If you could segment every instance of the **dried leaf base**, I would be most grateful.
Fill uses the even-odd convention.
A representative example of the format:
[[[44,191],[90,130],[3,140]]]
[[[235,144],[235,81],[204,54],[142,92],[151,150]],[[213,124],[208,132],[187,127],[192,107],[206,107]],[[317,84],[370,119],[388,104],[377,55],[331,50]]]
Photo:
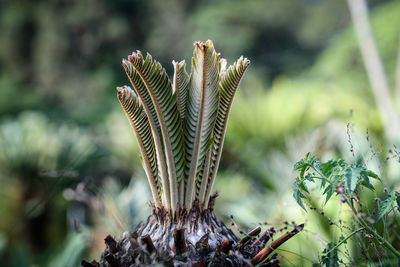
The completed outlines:
[[[99,262],[94,261],[90,262],[82,261],[82,267],[96,267],[155,266],[159,264],[165,266],[279,266],[279,262],[275,255],[268,259],[269,255],[281,244],[303,229],[303,225],[297,226],[290,232],[286,233],[268,245],[266,244],[275,232],[272,228],[259,235],[262,228],[258,227],[250,231],[240,240],[232,231],[216,218],[212,208],[202,211],[196,206],[188,212],[180,211],[174,220],[165,210],[154,210],[145,224],[141,225],[133,232],[125,232],[121,240],[117,241],[111,236],[106,237],[105,242],[107,246]]]

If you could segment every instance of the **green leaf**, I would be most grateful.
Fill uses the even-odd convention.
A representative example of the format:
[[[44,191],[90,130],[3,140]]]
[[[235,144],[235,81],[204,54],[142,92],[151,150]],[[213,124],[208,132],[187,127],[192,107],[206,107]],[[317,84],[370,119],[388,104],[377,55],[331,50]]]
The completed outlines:
[[[167,165],[165,162],[165,156],[163,152],[164,150],[161,139],[161,133],[159,121],[157,115],[154,104],[144,82],[139,74],[135,69],[133,65],[130,61],[124,59],[122,62],[125,71],[129,79],[135,90],[135,92],[139,97],[144,110],[148,118],[156,150],[160,176],[162,183],[162,187],[164,195],[163,200],[165,205],[167,209],[171,209],[171,201],[169,184],[167,170]],[[139,51],[135,55],[142,55]]]
[[[399,212],[400,212],[400,193],[399,192],[395,192],[396,198],[397,207]]]
[[[150,186],[156,207],[161,207],[161,186],[158,177],[157,159],[156,155],[154,142],[152,136],[149,121],[140,103],[133,90],[126,86],[118,87],[118,98],[133,129],[137,139],[141,153],[141,158]]]
[[[330,160],[328,161],[320,164],[320,169],[323,174],[328,177],[334,172],[338,170],[338,166],[339,168],[343,165],[341,161],[339,160]]]
[[[175,93],[176,93],[178,97],[177,106],[180,113],[180,116],[183,121],[185,117],[186,108],[187,96],[188,89],[190,85],[190,78],[187,72],[186,71],[186,65],[185,60],[180,61],[182,62],[177,62],[173,61],[174,68],[173,89]]]
[[[371,170],[367,170],[367,174],[368,176],[376,179],[381,180],[379,176],[372,171]]]
[[[377,222],[390,211],[395,203],[397,203],[397,198],[394,194],[392,195],[388,195],[386,199],[382,202],[378,209],[378,212],[376,220]]]
[[[213,142],[211,148],[210,170],[208,176],[208,187],[204,200],[208,199],[211,193],[211,190],[215,179],[221,156],[227,124],[229,114],[234,97],[240,82],[250,63],[248,59],[241,57],[232,65],[226,71],[224,66],[226,63],[224,59],[220,60],[222,61],[220,69],[219,98],[219,105],[216,119],[213,131]]]
[[[360,182],[361,184],[362,185],[373,191],[374,189],[375,191],[375,189],[372,184],[371,184],[369,179],[368,172],[364,170],[362,171],[361,172],[361,176],[363,180]]]
[[[308,173],[308,174],[304,176],[304,180],[305,179],[311,182],[315,182],[315,181],[312,174],[310,173]]]
[[[142,80],[140,76],[129,61],[124,59],[122,62],[123,67],[133,86],[136,94],[137,95],[139,96],[145,111],[146,112],[150,122],[150,124],[154,124],[157,134],[161,135],[161,133],[159,127],[159,123],[156,112],[154,106],[154,105],[149,94],[146,89],[145,85]]]
[[[319,165],[315,162],[317,161],[315,157],[309,152],[308,152],[305,157],[305,158],[295,163],[294,168],[295,171],[299,171],[300,173],[300,177],[303,178],[304,172],[310,167],[314,167],[312,166]]]
[[[139,51],[133,54],[127,58],[140,76],[145,86],[153,104],[159,121],[162,137],[168,172],[168,178],[170,191],[172,211],[175,211],[178,200],[178,184],[182,178],[185,164],[184,151],[184,145],[182,128],[182,124],[177,106],[177,97],[173,92],[171,83],[164,68],[148,54],[144,60],[142,55]]]
[[[326,195],[325,204],[327,203],[333,194],[335,189],[330,183],[325,189],[323,193],[323,195]]]
[[[218,104],[218,88],[219,66],[219,58],[211,41],[207,41],[205,44],[201,42],[196,42],[192,62],[191,78],[186,111],[186,117],[184,131],[186,154],[186,161],[185,174],[187,178],[187,183],[185,199],[185,203],[186,207],[191,207],[193,201],[195,196],[196,179],[203,165],[216,117]]]
[[[299,184],[299,188],[305,192],[309,194],[310,193],[305,183],[304,184],[304,180],[302,180]]]
[[[326,195],[325,204],[327,203],[335,191],[336,188],[341,181],[343,181],[343,177],[338,175],[335,175],[333,180],[331,184],[328,185],[325,189],[323,193],[323,195]]]
[[[297,177],[293,185],[294,189],[293,190],[293,196],[296,201],[300,207],[304,209],[307,213],[307,211],[303,203],[302,199],[306,199],[306,197],[301,190],[301,185],[300,187],[301,182],[302,181],[298,178]]]
[[[358,167],[354,167],[353,165],[353,168],[347,168],[346,171],[347,185],[350,195],[352,195],[357,185],[360,178],[362,169]]]
[[[327,248],[323,250],[323,252],[321,256],[321,260],[324,266],[329,267],[338,267],[339,265],[339,260],[337,252],[337,249],[333,249],[336,245],[337,244],[333,242],[329,242]]]

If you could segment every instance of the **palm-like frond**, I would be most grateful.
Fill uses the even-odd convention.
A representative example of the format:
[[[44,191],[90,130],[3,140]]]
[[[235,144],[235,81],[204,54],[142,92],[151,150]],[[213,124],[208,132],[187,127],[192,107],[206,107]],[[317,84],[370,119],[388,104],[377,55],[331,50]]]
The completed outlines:
[[[178,183],[182,178],[185,162],[184,153],[182,124],[177,107],[177,97],[173,92],[171,83],[165,71],[159,63],[153,60],[149,53],[145,60],[140,52],[131,54],[128,59],[141,78],[153,103],[160,125],[163,140],[164,148],[167,164],[169,185],[171,192],[171,206],[173,213],[176,209],[178,201]]]
[[[173,61],[174,68],[173,87],[174,92],[177,94],[178,99],[177,103],[180,114],[181,119],[184,120],[185,116],[187,98],[187,94],[190,83],[189,84],[190,78],[186,70],[186,65],[185,60],[181,60],[183,61],[177,62]]]
[[[238,86],[244,74],[250,63],[250,61],[246,58],[241,57],[234,64],[230,66],[226,72],[222,70],[221,79],[219,89],[219,98],[220,98],[217,116],[213,131],[214,141],[212,145],[211,152],[210,171],[209,169],[207,188],[205,196],[200,196],[200,200],[201,202],[205,201],[205,208],[207,207],[213,184],[215,179],[221,156],[226,129],[228,117],[235,93],[236,93]]]
[[[206,209],[221,156],[228,116],[233,99],[241,79],[249,64],[249,60],[242,57],[226,70],[226,61],[217,54],[211,41],[204,43],[196,41],[192,61],[192,67],[190,77],[186,71],[185,61],[177,62],[173,61],[174,69],[173,85],[162,66],[149,55],[144,59],[140,51],[133,53],[123,63],[124,68],[134,88],[135,92],[125,87],[119,89],[118,97],[136,133],[141,149],[145,169],[148,176],[156,206],[161,206],[174,214],[179,204],[190,210],[196,198]]]
[[[192,61],[191,84],[188,94],[185,121],[185,127],[184,131],[185,135],[186,161],[185,175],[187,176],[185,203],[186,207],[191,207],[193,201],[195,185],[195,180],[203,164],[204,157],[207,151],[216,116],[218,104],[218,88],[219,66],[219,58],[216,53],[213,45],[211,41],[207,41],[206,43],[196,42]]]
[[[185,60],[181,60],[183,61],[177,62],[173,61],[174,68],[173,85],[173,90],[175,94],[177,94],[178,99],[177,104],[178,109],[180,114],[181,121],[183,122],[185,118],[186,106],[187,98],[187,94],[190,84],[190,78],[186,70],[186,65]],[[179,204],[184,204],[184,184],[185,182],[183,178],[178,185],[179,197],[181,203]]]
[[[126,86],[118,87],[118,98],[123,109],[133,129],[137,139],[142,157],[143,166],[145,170],[150,186],[154,202],[156,207],[161,207],[161,187],[159,186],[158,175],[157,161],[154,143],[148,119],[138,99],[132,89]]]
[[[208,177],[210,166],[212,148],[210,147],[207,151],[206,155],[204,159],[203,166],[200,171],[196,185],[196,197],[201,205],[204,201],[204,198],[206,193],[207,185],[209,181]]]
[[[163,191],[164,195],[163,199],[167,209],[171,209],[171,202],[170,191],[167,172],[167,166],[165,162],[164,150],[162,145],[160,129],[159,128],[159,121],[156,113],[155,108],[149,93],[146,88],[140,76],[129,61],[123,59],[123,66],[127,75],[129,78],[138,96],[139,96],[145,112],[149,121],[152,136],[154,140],[158,163],[162,184]]]
[[[149,120],[155,121],[154,122],[154,124],[157,128],[157,132],[160,136],[161,134],[159,127],[159,122],[156,111],[155,110],[154,105],[148,92],[147,91],[145,86],[139,75],[132,65],[128,60],[124,59],[123,58],[122,63],[124,69],[132,84],[137,95],[139,95],[140,99],[143,104],[143,105],[149,112]]]

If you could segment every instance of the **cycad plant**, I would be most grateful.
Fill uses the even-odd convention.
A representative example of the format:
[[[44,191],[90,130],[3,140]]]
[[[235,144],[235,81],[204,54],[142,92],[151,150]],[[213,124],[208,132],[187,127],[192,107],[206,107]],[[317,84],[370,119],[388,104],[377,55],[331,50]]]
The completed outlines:
[[[82,262],[83,266],[133,266],[160,263],[165,265],[186,266],[198,265],[203,266],[240,266],[256,264],[273,264],[276,260],[266,260],[268,255],[280,244],[301,230],[301,225],[266,247],[266,243],[272,234],[271,229],[256,239],[261,230],[258,226],[241,239],[214,216],[213,209],[215,195],[211,195],[222,151],[228,116],[235,93],[242,78],[250,63],[248,59],[241,57],[227,69],[226,62],[215,50],[212,42],[195,42],[190,76],[187,72],[185,61],[177,62],[173,61],[174,75],[171,82],[162,66],[149,55],[144,57],[139,50],[123,60],[123,67],[134,89],[127,86],[118,87],[118,98],[134,131],[141,151],[142,161],[150,186],[154,203],[152,214],[145,223],[132,232],[125,232],[120,242],[109,236],[105,239],[107,247],[100,262]]]

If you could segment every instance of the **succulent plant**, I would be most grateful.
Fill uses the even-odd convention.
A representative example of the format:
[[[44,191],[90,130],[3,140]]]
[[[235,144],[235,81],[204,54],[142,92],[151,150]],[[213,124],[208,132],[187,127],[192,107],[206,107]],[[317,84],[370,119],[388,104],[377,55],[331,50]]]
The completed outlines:
[[[135,230],[125,232],[119,242],[109,235],[105,240],[107,247],[100,261],[82,262],[82,266],[137,266],[158,264],[176,266],[242,266],[259,264],[265,266],[273,266],[279,263],[276,257],[267,258],[275,248],[302,229],[303,225],[297,226],[267,246],[265,245],[275,232],[270,228],[257,238],[261,230],[260,226],[251,230],[241,239],[215,217],[213,209],[216,194],[211,194],[221,156],[230,108],[239,84],[251,61],[246,58],[241,57],[227,69],[226,62],[215,50],[213,44],[210,40],[205,43],[195,42],[190,76],[187,72],[185,61],[177,62],[173,61],[174,73],[172,83],[167,75],[165,69],[148,54],[145,58],[140,51],[134,52],[122,64],[134,90],[127,86],[118,87],[118,98],[135,133],[141,152],[142,160],[153,198],[152,213],[144,224],[138,226]]]

